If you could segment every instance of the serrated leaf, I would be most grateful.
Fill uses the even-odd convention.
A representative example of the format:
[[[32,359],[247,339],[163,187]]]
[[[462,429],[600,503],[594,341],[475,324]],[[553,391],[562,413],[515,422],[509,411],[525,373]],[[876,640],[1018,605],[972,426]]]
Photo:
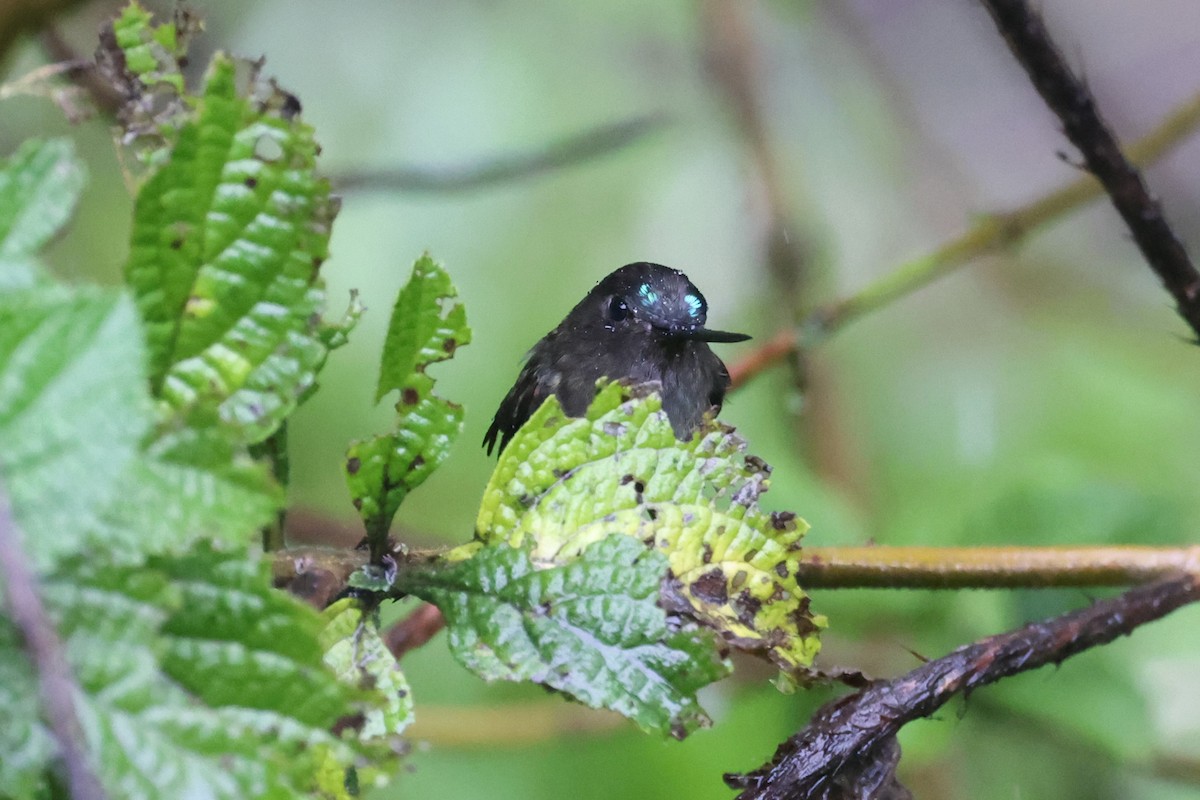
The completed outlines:
[[[144,386],[143,355],[135,310],[127,298],[115,291],[75,291],[48,287],[0,296],[0,458],[0,478],[7,484],[32,562],[45,569],[60,559],[81,552],[107,506],[118,497],[121,475],[137,458],[139,440],[149,426],[151,410]]]
[[[32,285],[41,274],[34,256],[61,228],[73,212],[84,182],[84,171],[69,140],[58,139],[44,142],[36,140],[26,141],[12,157],[0,163],[0,290],[5,292]]]
[[[451,302],[458,294],[447,272],[428,255],[424,254],[415,262],[411,278],[399,294],[393,309],[382,356],[376,396],[377,402],[393,389],[402,393],[411,390],[423,397],[431,393],[434,381],[424,372],[429,365],[451,358],[458,347],[468,344],[471,339],[464,306],[457,302]]]
[[[669,627],[666,613],[658,606],[659,586],[666,569],[666,557],[624,536],[612,536],[591,545],[569,563],[539,569],[526,551],[504,545],[481,549],[473,558],[447,565],[402,571],[396,580],[399,588],[435,603],[446,617],[451,650],[460,662],[487,680],[505,679],[542,683],[592,707],[610,708],[628,717],[645,730],[671,734],[680,739],[708,721],[695,699],[695,691],[727,674],[728,665],[714,659],[712,636],[699,627]]]
[[[595,542],[618,532],[651,544],[666,555],[677,589],[689,603],[695,618],[718,631],[733,647],[765,653],[786,672],[793,673],[809,665],[819,649],[818,634],[826,620],[810,612],[808,597],[795,581],[800,538],[808,525],[791,514],[768,514],[758,507],[758,498],[768,485],[769,468],[759,459],[745,454],[745,442],[729,427],[710,419],[689,442],[677,441],[657,394],[638,397],[615,383],[603,388],[583,418],[567,418],[553,396],[535,412],[504,450],[485,492],[476,526],[476,537],[486,544],[500,542],[529,547],[538,564],[566,564]]]
[[[365,617],[361,605],[354,599],[346,598],[328,607],[323,613],[326,623],[320,635],[320,642],[325,651],[324,661],[344,684],[358,688],[376,690],[383,698],[386,704],[367,711],[358,732],[361,739],[391,742],[413,722],[413,701],[409,685],[396,659],[381,638],[377,618]]]
[[[75,702],[89,758],[109,796],[125,798],[200,797],[216,798],[295,797],[327,786],[331,763],[344,774],[360,760],[352,743],[339,740],[328,731],[335,721],[358,709],[349,699],[363,692],[342,687],[324,666],[317,636],[322,623],[317,613],[271,588],[266,567],[246,562],[243,554],[225,555],[203,548],[179,559],[161,559],[129,568],[80,561],[43,581],[44,595],[55,616],[80,690]],[[32,674],[10,623],[0,616],[0,716],[6,720],[0,743],[16,745],[0,761],[0,796],[30,797],[47,775],[56,751],[38,715]],[[387,753],[372,750],[371,759],[383,759]]]
[[[310,127],[281,110],[265,111],[237,93],[234,62],[219,55],[214,60],[194,118],[181,126],[168,161],[154,173],[138,193],[127,277],[146,325],[151,384],[167,415],[196,428],[219,428],[233,443],[252,444],[266,439],[313,388],[317,372],[324,363],[329,335],[319,316],[325,297],[316,271],[327,255],[328,229],[335,213],[326,182],[314,176],[316,148]]]
[[[391,391],[399,391],[397,426],[393,432],[351,443],[344,467],[353,502],[362,516],[374,557],[381,552],[392,520],[404,498],[439,467],[462,428],[463,408],[432,394],[434,379],[425,373],[429,365],[450,358],[457,348],[470,342],[464,307],[456,301],[457,291],[444,269],[426,254],[416,261],[411,278],[399,294],[393,310],[381,363],[377,400]]]
[[[462,427],[463,409],[435,396],[421,399],[414,408],[402,414],[398,429],[393,433],[351,443],[347,451],[346,471],[347,483],[356,507],[363,518],[370,540],[376,541],[387,536],[391,521],[407,494],[432,474],[445,458]]]

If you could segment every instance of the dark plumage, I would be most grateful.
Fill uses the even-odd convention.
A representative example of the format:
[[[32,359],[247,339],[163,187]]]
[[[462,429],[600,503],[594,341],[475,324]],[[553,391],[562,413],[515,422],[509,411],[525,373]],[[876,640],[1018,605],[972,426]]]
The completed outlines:
[[[563,321],[532,348],[517,380],[500,405],[483,442],[490,455],[498,440],[501,451],[520,427],[550,394],[556,394],[567,415],[582,416],[596,393],[596,381],[602,377],[638,384],[658,381],[664,407],[677,438],[688,439],[709,409],[719,409],[731,381],[727,369],[706,343],[744,341],[750,336],[705,329],[707,305],[703,296],[682,272],[658,264],[639,262],[623,266],[600,281]]]

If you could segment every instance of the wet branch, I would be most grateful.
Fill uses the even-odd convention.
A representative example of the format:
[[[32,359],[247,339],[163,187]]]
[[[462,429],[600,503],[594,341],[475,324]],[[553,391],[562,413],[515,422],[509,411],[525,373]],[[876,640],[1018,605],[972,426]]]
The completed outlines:
[[[1200,598],[1200,578],[1190,573],[1161,579],[1086,608],[970,644],[893,680],[876,683],[859,692],[821,707],[805,729],[782,744],[771,762],[748,774],[726,776],[727,785],[742,791],[737,800],[783,800],[787,798],[838,798],[848,796],[906,796],[906,791],[895,782],[894,768],[900,754],[894,736],[907,723],[932,714],[959,693],[968,694],[974,689],[1018,673],[1061,661],[1093,647],[1105,644]],[[867,787],[882,794],[846,794]]]
[[[1149,265],[1175,299],[1178,312],[1200,340],[1200,276],[1180,241],[1166,220],[1159,202],[1151,196],[1140,172],[1124,155],[1117,140],[1104,121],[1088,88],[1068,67],[1039,14],[1035,13],[1024,0],[982,0],[1012,52],[1047,105],[1061,120],[1064,134],[1079,150],[1089,171],[1099,179]]]

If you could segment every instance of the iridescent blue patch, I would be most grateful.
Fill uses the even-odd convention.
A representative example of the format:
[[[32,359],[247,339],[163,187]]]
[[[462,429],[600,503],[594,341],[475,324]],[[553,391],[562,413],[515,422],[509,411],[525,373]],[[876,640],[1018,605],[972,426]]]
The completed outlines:
[[[659,298],[657,293],[646,283],[644,283],[639,286],[638,293],[642,300],[643,304],[648,307],[652,306],[657,303]]]
[[[697,317],[703,312],[703,303],[700,298],[693,294],[688,294],[683,298],[688,307],[688,313],[692,318]]]

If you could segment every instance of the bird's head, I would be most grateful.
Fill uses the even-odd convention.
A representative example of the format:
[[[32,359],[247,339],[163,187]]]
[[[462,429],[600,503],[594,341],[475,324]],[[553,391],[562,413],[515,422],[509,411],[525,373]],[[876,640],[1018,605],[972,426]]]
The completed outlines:
[[[703,295],[683,272],[661,265],[647,262],[637,262],[621,267],[602,280],[589,295],[591,309],[599,308],[605,329],[616,331],[638,331],[676,340],[696,340],[708,342],[736,342],[750,339],[748,335],[705,329],[707,304]]]

